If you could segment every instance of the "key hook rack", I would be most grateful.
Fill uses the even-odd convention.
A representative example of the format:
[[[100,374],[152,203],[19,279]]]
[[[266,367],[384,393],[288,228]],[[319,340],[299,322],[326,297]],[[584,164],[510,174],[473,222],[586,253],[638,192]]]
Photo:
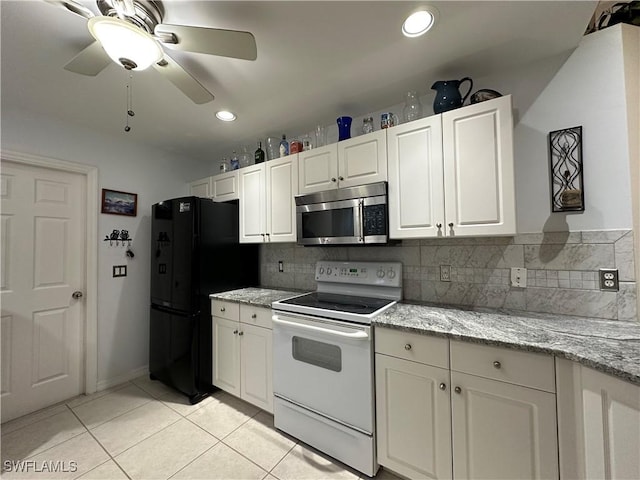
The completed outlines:
[[[125,246],[131,247],[131,243],[133,240],[129,235],[128,230],[120,230],[114,229],[110,234],[105,236],[104,241],[109,242],[109,246]]]

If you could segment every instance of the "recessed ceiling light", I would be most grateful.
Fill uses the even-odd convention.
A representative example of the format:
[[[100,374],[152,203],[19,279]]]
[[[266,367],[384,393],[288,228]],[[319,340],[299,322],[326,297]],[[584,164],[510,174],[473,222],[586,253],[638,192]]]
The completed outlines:
[[[229,111],[223,110],[216,112],[216,117],[220,120],[227,122],[235,121],[236,117],[237,116],[233,113]]]
[[[422,9],[411,14],[404,22],[402,26],[402,33],[408,37],[417,37],[425,33],[434,26],[436,18],[435,9]]]

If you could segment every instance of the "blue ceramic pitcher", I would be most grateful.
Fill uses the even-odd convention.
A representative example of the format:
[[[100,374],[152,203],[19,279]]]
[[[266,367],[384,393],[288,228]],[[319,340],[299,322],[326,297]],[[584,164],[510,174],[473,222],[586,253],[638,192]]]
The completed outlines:
[[[460,80],[437,81],[432,85],[431,89],[436,90],[436,96],[434,100],[433,109],[436,114],[461,107],[469,95],[473,87],[473,82],[471,78],[467,77]],[[462,98],[459,88],[464,81],[469,81],[469,87],[467,92]]]
[[[339,141],[345,140],[351,138],[350,130],[352,121],[352,117],[347,116],[337,117],[337,122],[339,134]]]

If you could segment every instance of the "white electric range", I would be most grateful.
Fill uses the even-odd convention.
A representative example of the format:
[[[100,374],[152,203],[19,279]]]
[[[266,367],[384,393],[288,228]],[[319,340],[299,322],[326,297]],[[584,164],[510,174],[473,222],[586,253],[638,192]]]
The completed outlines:
[[[323,261],[316,264],[317,291],[273,303],[274,398],[274,421],[276,427],[332,456],[369,476],[374,476],[378,468],[375,452],[374,363],[372,319],[402,298],[402,264],[386,262],[333,262]]]

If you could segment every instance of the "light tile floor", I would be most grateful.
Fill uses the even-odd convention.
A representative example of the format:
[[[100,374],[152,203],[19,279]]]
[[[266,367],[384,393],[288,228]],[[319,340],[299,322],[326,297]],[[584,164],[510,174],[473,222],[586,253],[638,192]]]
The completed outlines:
[[[157,479],[238,479],[273,480],[358,479],[367,477],[276,430],[273,425],[273,416],[220,390],[197,405],[190,405],[186,397],[145,376],[110,389],[88,396],[81,396],[66,402],[5,423],[1,427],[2,478]],[[394,480],[398,478],[381,469],[376,479]]]

